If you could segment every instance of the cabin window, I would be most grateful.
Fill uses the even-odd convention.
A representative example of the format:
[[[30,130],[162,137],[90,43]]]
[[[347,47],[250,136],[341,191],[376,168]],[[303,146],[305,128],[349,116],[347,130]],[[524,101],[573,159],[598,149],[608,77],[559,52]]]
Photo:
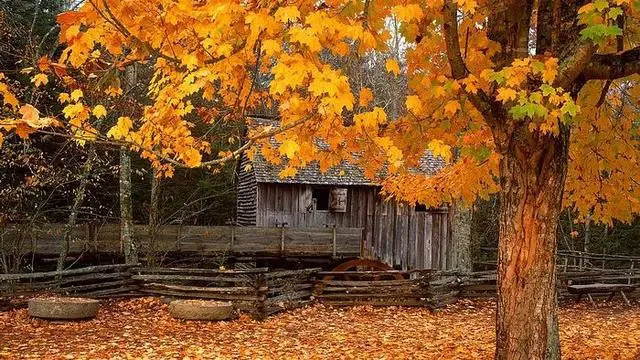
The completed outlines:
[[[428,210],[426,205],[422,204],[416,204],[415,207],[415,212],[427,212]]]
[[[329,209],[329,194],[330,190],[327,188],[314,188],[312,191],[312,197],[315,204],[315,210],[328,211]]]

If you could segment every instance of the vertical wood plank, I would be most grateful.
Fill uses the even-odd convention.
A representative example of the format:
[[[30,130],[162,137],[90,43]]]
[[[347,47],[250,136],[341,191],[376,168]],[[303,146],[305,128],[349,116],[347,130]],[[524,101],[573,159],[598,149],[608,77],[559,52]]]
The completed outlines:
[[[446,214],[441,214],[441,232],[440,236],[442,245],[441,248],[441,255],[442,263],[441,268],[444,270],[448,270],[450,267],[449,259],[448,258],[450,250],[448,242],[448,218]]]
[[[417,261],[418,250],[417,243],[417,235],[418,223],[416,215],[414,206],[410,206],[408,209],[408,232],[407,255],[407,265],[408,269],[414,269],[419,268]]]
[[[366,256],[371,257],[373,256],[373,242],[375,231],[375,199],[373,198],[375,189],[369,188],[366,194],[366,206],[365,231],[366,249],[367,251]]]
[[[421,269],[425,268],[425,249],[424,244],[425,238],[424,234],[425,222],[424,212],[415,212],[414,208],[414,216],[413,220],[416,224],[415,234],[416,238],[416,262],[415,267]]]
[[[424,233],[423,232],[424,240],[424,246],[423,250],[424,254],[424,267],[434,269],[436,268],[433,263],[432,252],[432,238],[433,218],[431,214],[427,212],[424,213],[425,218]]]
[[[441,269],[440,252],[440,216],[436,213],[431,213],[432,217],[433,223],[431,234],[433,235],[431,240],[432,244],[432,260],[433,268],[437,269]]]

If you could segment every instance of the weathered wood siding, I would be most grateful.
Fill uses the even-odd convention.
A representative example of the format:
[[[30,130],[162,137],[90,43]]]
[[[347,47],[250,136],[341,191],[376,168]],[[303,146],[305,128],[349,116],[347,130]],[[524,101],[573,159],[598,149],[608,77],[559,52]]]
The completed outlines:
[[[378,259],[397,268],[405,269],[452,269],[455,265],[451,231],[451,221],[447,208],[431,209],[425,212],[416,212],[415,207],[392,201],[384,201],[378,194],[378,188],[371,186],[340,186],[347,188],[346,212],[335,212],[314,210],[312,204],[313,186],[302,184],[290,184],[258,183],[257,188],[257,226],[268,227],[285,226],[302,228],[307,227],[340,227],[362,228],[362,243],[361,256]]]
[[[237,205],[236,218],[237,216],[237,224],[241,226],[256,226],[257,195],[257,183],[253,168],[245,169],[246,165],[251,164],[246,154],[243,153],[238,172]]]
[[[276,226],[282,226],[283,223],[290,227],[354,227],[365,228],[367,217],[367,201],[373,201],[376,187],[340,186],[347,189],[347,203],[345,212],[333,212],[326,210],[313,210],[312,194],[314,189],[311,185],[299,184],[285,184],[259,183],[257,190],[257,226],[271,227]]]

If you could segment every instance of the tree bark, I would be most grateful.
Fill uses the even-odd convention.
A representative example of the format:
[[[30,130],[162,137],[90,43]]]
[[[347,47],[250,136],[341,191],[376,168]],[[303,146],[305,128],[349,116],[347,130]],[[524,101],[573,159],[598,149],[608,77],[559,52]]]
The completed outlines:
[[[147,250],[147,263],[149,267],[154,267],[158,265],[158,255],[156,239],[159,225],[160,225],[159,212],[159,201],[160,179],[156,169],[152,167],[151,182],[151,189],[149,211],[149,247]]]
[[[125,258],[125,262],[128,264],[133,264],[138,263],[138,256],[137,247],[134,241],[134,237],[132,211],[132,195],[131,172],[131,160],[130,155],[127,149],[121,146],[120,153],[120,202],[121,224],[121,241]]]
[[[496,338],[497,342],[496,359],[560,359],[560,350],[557,315],[556,278],[556,230],[561,208],[562,196],[567,167],[568,129],[562,128],[560,137],[544,136],[521,127],[509,135],[509,143],[501,150],[500,235],[498,259],[498,296]]]
[[[67,223],[64,229],[62,245],[59,254],[57,262],[56,271],[64,271],[65,262],[68,255],[70,242],[71,238],[71,234],[76,224],[78,213],[83,204],[86,193],[86,188],[89,182],[89,176],[93,166],[96,157],[95,146],[92,142],[89,146],[86,160],[83,166],[82,172],[79,185],[75,193],[74,201],[71,207]]]
[[[454,267],[458,270],[466,272],[470,272],[473,270],[472,253],[471,228],[472,218],[472,212],[471,208],[466,208],[455,202],[451,203],[451,211],[453,211],[453,221],[452,228],[454,260]]]

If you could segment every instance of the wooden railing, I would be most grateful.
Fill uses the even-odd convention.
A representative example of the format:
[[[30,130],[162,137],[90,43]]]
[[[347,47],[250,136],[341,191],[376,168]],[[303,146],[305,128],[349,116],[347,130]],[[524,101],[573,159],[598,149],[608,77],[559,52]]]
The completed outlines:
[[[161,227],[152,241],[148,227],[144,225],[136,225],[134,231],[139,250],[144,253],[151,250],[158,252],[187,252],[205,255],[224,254],[285,256],[314,256],[347,257],[360,255],[362,228],[281,228],[218,226],[191,226],[169,225]],[[0,252],[25,254],[32,253],[43,255],[57,255],[63,243],[65,228],[64,224],[50,224],[24,234],[18,227],[5,228],[0,246]],[[84,224],[75,227],[71,232],[70,255],[85,252],[121,253],[120,227],[116,224],[97,225],[91,224]]]

